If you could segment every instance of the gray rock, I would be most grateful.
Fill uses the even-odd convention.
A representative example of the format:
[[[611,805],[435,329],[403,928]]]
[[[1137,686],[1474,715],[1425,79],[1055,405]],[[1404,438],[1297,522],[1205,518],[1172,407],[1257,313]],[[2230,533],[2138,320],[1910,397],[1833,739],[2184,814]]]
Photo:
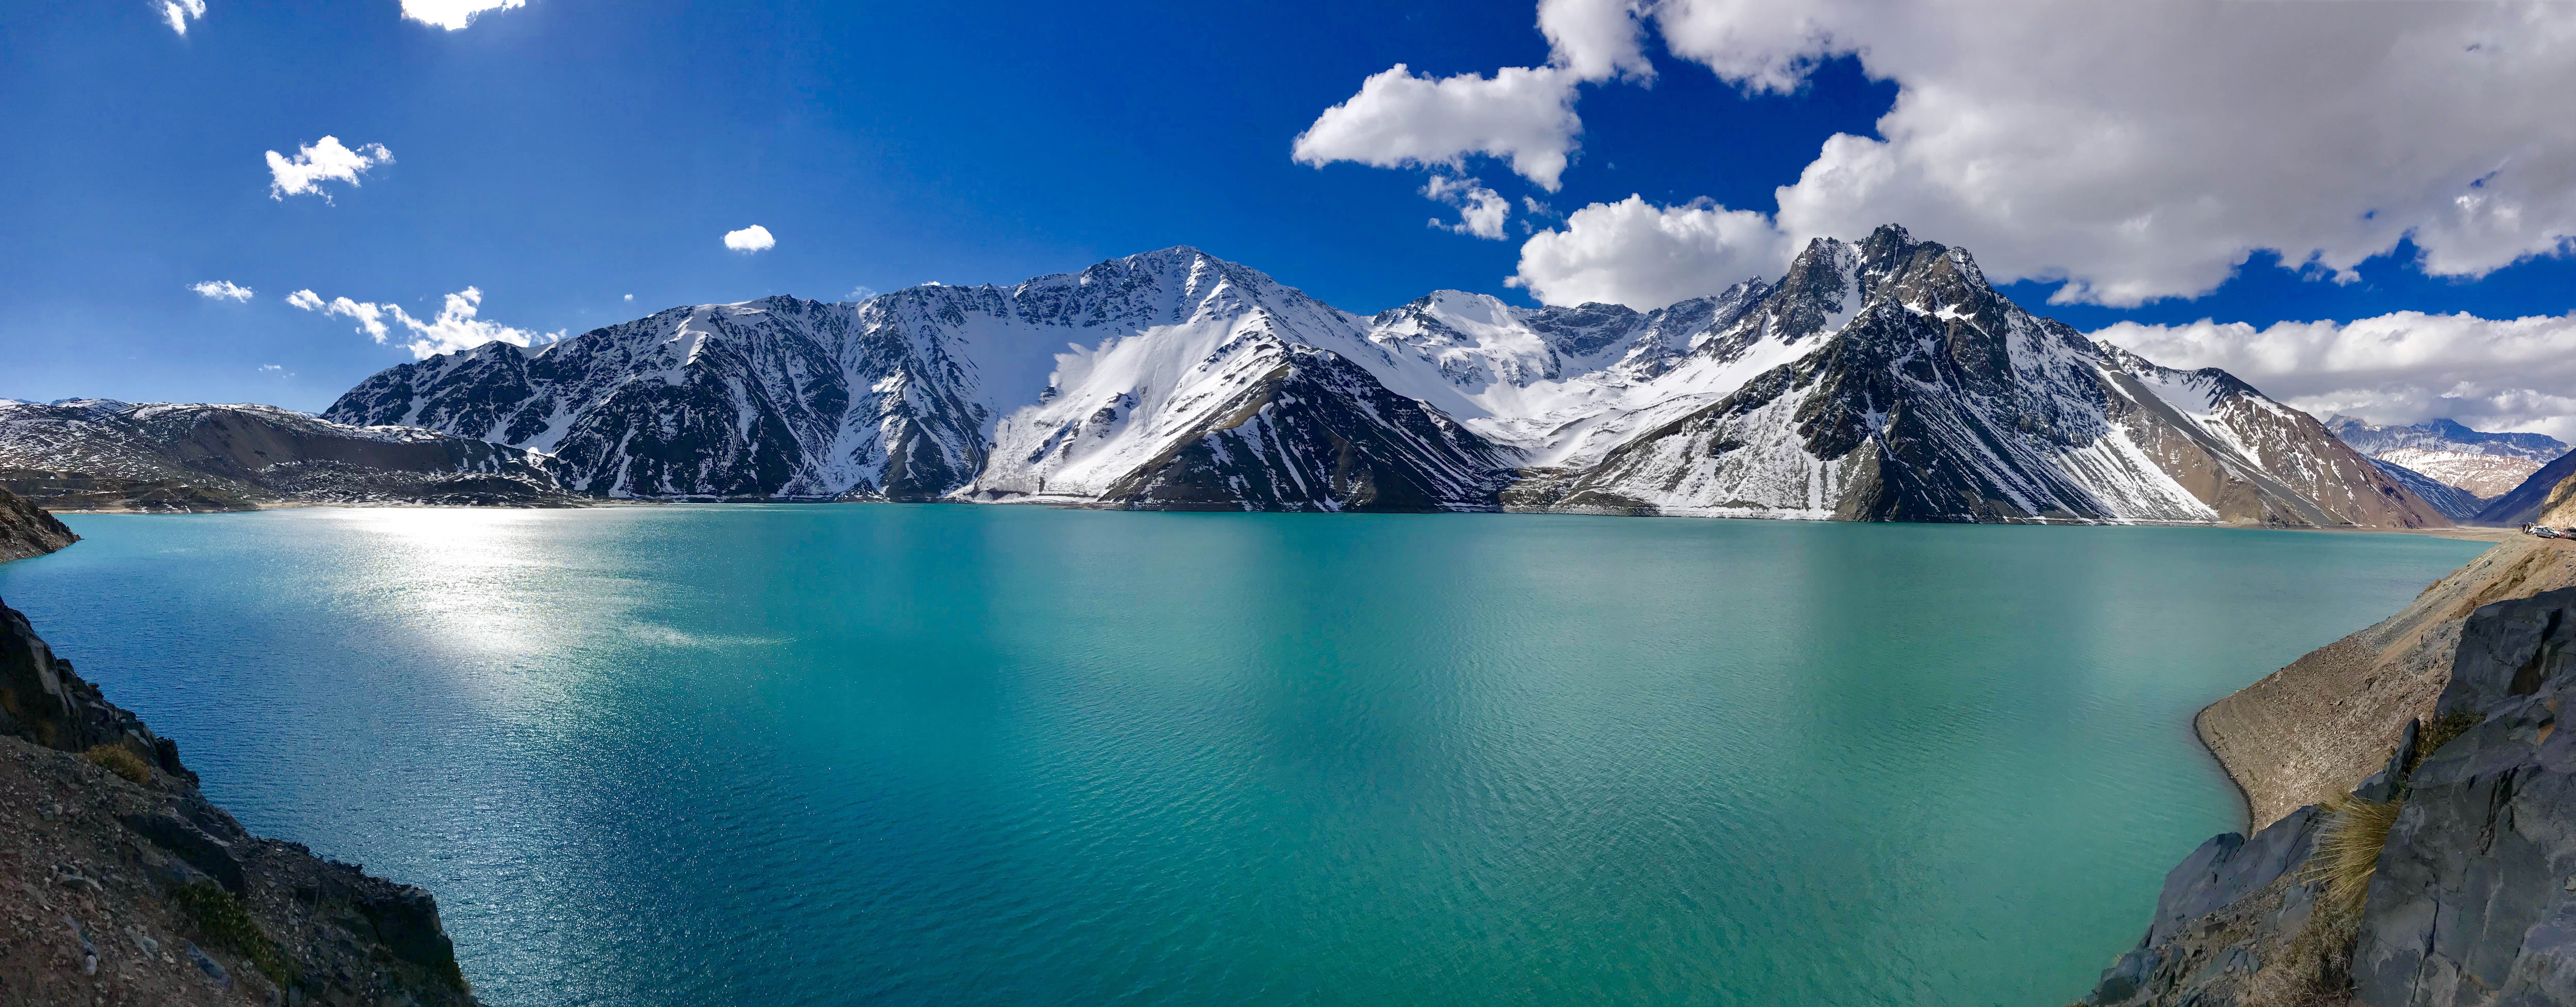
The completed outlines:
[[[2564,882],[2576,863],[2576,744],[2556,730],[2557,712],[2571,684],[2564,644],[2576,635],[2576,588],[2483,607],[2469,618],[2441,710],[2482,713],[2480,724],[2428,757],[2409,782],[2408,802],[2392,828],[2371,885],[2355,962],[2356,991],[2361,1002],[2379,1007],[2486,1007],[2501,1004],[2575,1004],[2576,898]]]

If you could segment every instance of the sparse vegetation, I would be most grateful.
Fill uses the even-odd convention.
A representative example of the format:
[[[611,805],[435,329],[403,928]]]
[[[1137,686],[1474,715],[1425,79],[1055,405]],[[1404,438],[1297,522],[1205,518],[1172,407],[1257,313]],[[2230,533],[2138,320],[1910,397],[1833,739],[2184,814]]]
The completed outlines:
[[[2455,710],[2427,724],[2420,734],[2417,745],[2405,770],[2409,776],[2434,752],[2449,742],[2457,739],[2484,719],[2478,714],[2467,710]]]
[[[2388,834],[2403,804],[2402,798],[2381,802],[2366,801],[2347,793],[2339,793],[2322,801],[2322,810],[2332,816],[2322,829],[2302,879],[2327,883],[2319,903],[2335,902],[2344,910],[2357,914],[2367,894],[2367,887]]]
[[[263,932],[231,893],[212,881],[196,881],[173,890],[173,898],[196,922],[208,943],[240,953],[281,988],[288,985],[292,974],[291,964],[272,939]]]
[[[83,756],[87,761],[106,769],[139,785],[148,785],[151,779],[151,768],[140,757],[120,745],[102,744],[88,749]]]
[[[2352,953],[2358,937],[2359,912],[2330,897],[2320,899],[2299,931],[2253,978],[2243,1002],[2248,1007],[2338,1007],[2350,1003]]]

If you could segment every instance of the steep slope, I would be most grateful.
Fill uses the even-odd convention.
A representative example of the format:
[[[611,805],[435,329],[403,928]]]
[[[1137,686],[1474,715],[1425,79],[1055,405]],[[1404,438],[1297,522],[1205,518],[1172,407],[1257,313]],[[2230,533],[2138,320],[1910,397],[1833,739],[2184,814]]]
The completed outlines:
[[[1994,292],[1964,252],[1914,241],[1892,226],[1857,244],[1819,240],[1776,281],[1755,280],[1649,313],[1605,304],[1525,309],[1488,296],[1444,290],[1368,318],[1336,310],[1251,269],[1178,247],[1006,287],[918,287],[847,305],[781,299],[674,309],[532,350],[496,344],[386,370],[341,398],[326,415],[346,423],[409,424],[546,452],[569,487],[605,497],[962,500],[1120,507],[1507,509],[1893,520],[2073,520],[2418,525],[2445,519],[2310,421],[2213,370],[2184,376],[2091,344],[2063,325],[2034,318]]]
[[[253,836],[199,791],[199,778],[180,761],[178,745],[107,699],[36,635],[23,614],[0,603],[0,824],[0,1002],[31,1007],[105,1004],[306,1004],[328,1007],[392,1004],[467,1007],[475,1003],[430,893],[315,856],[301,845]]]
[[[2513,490],[2491,501],[2476,517],[2481,524],[2516,525],[2527,523],[2549,523],[2541,519],[2552,509],[2554,495],[2572,478],[2576,478],[2576,454],[2564,455],[2535,471]]]
[[[1783,282],[1748,319],[1849,318],[1836,327],[1814,326],[1815,349],[1748,382],[1725,399],[1632,438],[1542,506],[1562,510],[1925,521],[2103,520],[2416,527],[2448,521],[2309,419],[2217,370],[2178,372],[2090,341],[2061,324],[2033,317],[1993,290],[1966,252],[1912,239],[1900,228],[1885,227],[1857,247],[1819,238],[1800,257],[1791,278],[1839,275],[1842,282]],[[1858,309],[1819,296],[1845,290]]]
[[[63,548],[80,538],[57,519],[28,499],[0,487],[0,562],[40,555]]]
[[[562,495],[538,459],[521,450],[416,428],[347,426],[264,405],[131,404],[102,400],[72,400],[48,405],[0,401],[0,486],[56,509],[187,511],[245,510],[278,503],[528,504],[562,501]]]
[[[2370,460],[2384,473],[2397,481],[2438,511],[2455,521],[2472,521],[2491,502],[2452,484],[2407,467],[2396,460],[2386,457],[2375,457]],[[2390,454],[2399,455],[2419,454],[2413,449],[2401,449]]]

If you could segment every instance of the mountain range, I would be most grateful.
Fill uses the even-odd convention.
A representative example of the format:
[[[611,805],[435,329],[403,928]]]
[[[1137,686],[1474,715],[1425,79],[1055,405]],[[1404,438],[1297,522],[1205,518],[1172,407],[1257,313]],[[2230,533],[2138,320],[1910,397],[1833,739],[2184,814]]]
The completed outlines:
[[[1372,317],[1338,310],[1254,270],[1181,246],[1003,287],[925,285],[843,304],[784,297],[677,308],[532,349],[493,343],[392,368],[363,381],[322,414],[340,425],[418,427],[535,452],[568,491],[612,498],[1034,502],[1121,508],[1317,511],[1493,510],[1923,521],[2112,521],[2412,527],[2448,523],[2441,512],[2312,419],[2219,370],[2170,370],[2026,311],[1994,290],[1969,254],[1884,226],[1861,241],[1813,240],[1779,279],[1757,279],[1650,312],[1604,304],[1528,309],[1478,294],[1442,290]]]
[[[166,511],[242,511],[286,503],[524,505],[571,502],[546,471],[544,459],[525,450],[424,429],[347,426],[267,405],[133,404],[104,400],[69,400],[46,405],[0,399],[0,487],[51,509]]]
[[[2350,416],[2336,415],[2327,418],[2327,427],[2347,443],[2376,461],[2445,513],[2457,519],[2480,519],[2496,499],[2518,489],[2546,464],[2568,453],[2568,444],[2537,433],[2491,433],[2478,431],[2446,418],[2413,425],[2371,425]],[[2455,492],[2425,489],[2425,481],[2451,487]],[[2544,493],[2554,481],[2535,490]]]

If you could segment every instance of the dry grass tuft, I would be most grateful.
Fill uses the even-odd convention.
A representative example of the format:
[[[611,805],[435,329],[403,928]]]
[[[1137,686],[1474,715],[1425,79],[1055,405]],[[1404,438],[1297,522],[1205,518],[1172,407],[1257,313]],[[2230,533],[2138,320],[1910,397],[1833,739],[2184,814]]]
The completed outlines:
[[[151,778],[150,766],[131,751],[119,745],[103,744],[88,749],[82,756],[87,760],[139,785],[148,785]]]
[[[2324,881],[2328,888],[2320,900],[2333,902],[2346,911],[2357,912],[2363,904],[2369,883],[2388,833],[2402,807],[2402,798],[2379,803],[2366,801],[2347,793],[2339,793],[2321,802],[2322,810],[2332,816],[2322,828],[2314,852],[2301,878],[2306,881]]]

